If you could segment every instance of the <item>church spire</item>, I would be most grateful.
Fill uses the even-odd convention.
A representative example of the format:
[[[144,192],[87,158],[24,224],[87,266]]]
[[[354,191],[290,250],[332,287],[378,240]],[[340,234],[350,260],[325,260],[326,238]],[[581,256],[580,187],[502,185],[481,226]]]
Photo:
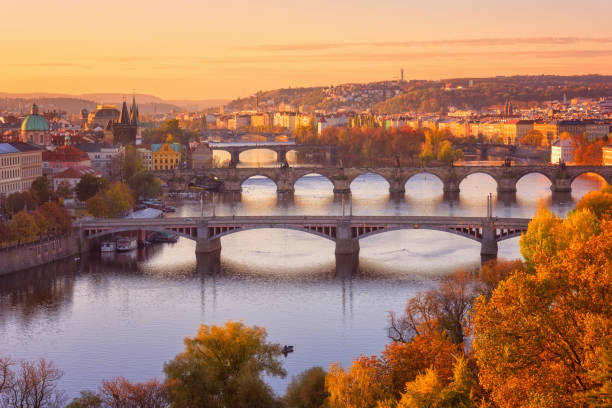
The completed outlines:
[[[138,123],[138,115],[139,117],[138,108],[135,99],[135,94],[134,92],[133,97],[132,105],[130,109],[130,123],[134,125]]]
[[[118,123],[123,124],[130,124],[130,114],[129,116],[127,105],[125,101],[123,101],[122,109],[119,118]]]

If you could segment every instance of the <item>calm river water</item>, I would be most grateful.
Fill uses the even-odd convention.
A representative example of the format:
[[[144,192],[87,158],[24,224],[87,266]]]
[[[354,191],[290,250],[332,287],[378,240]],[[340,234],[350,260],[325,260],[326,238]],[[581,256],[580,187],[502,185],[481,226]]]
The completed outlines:
[[[31,359],[43,357],[51,360],[66,373],[60,385],[73,397],[82,389],[96,389],[102,379],[121,376],[137,381],[163,376],[163,364],[183,349],[183,337],[195,335],[199,324],[222,324],[229,319],[266,327],[270,341],[295,345],[295,352],[285,359],[288,378],[268,380],[276,392],[282,394],[291,377],[314,365],[326,368],[335,361],[347,365],[360,354],[378,354],[387,342],[385,329],[388,311],[402,311],[407,299],[435,283],[436,279],[459,268],[477,268],[480,262],[479,243],[443,232],[419,230],[388,232],[361,241],[360,270],[351,277],[336,277],[333,243],[295,230],[251,230],[222,238],[221,272],[214,277],[197,274],[193,242],[181,238],[176,244],[155,245],[137,252],[104,256],[94,252],[79,262],[72,260],[26,272],[0,278],[0,355]],[[496,189],[495,181],[486,175],[472,175],[462,183],[459,201],[448,203],[442,198],[442,183],[430,174],[413,177],[407,184],[405,198],[390,200],[386,182],[376,175],[367,175],[354,180],[353,185],[353,214],[484,216],[486,212],[486,195]],[[331,183],[320,176],[308,176],[298,181],[294,202],[277,202],[274,183],[257,177],[247,181],[240,202],[217,204],[216,214],[339,214],[341,205],[333,198]],[[559,214],[565,214],[583,194],[601,187],[601,180],[585,176],[574,181],[572,197],[564,202],[553,202],[547,181],[543,176],[531,175],[520,180],[516,203],[495,202],[495,215],[507,217],[531,217],[541,201]],[[501,242],[499,257],[519,258],[518,238]],[[174,216],[197,216],[200,212],[199,201],[184,201]],[[210,215],[210,205],[203,209]]]

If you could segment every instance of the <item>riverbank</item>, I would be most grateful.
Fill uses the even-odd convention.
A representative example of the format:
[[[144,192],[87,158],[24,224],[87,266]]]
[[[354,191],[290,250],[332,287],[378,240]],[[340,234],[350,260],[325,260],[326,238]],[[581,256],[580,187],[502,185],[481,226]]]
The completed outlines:
[[[31,243],[2,248],[0,250],[0,257],[2,261],[0,264],[0,275],[6,275],[53,262],[72,256],[78,255],[80,251],[78,239],[76,235],[71,234],[67,235],[47,238]]]

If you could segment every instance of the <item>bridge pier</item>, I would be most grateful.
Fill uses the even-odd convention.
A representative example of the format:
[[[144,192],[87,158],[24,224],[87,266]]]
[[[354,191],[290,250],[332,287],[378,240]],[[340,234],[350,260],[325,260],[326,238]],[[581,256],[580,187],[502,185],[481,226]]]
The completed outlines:
[[[351,225],[349,221],[342,220],[337,223],[336,230],[336,236],[335,243],[336,241],[335,255],[356,255],[358,256],[360,248],[358,239],[353,238]]]
[[[572,179],[563,177],[556,177],[552,180],[551,191],[554,193],[571,193],[572,189],[571,187]]]
[[[350,183],[348,179],[344,178],[341,178],[337,179],[332,179],[333,187],[334,185],[333,192],[335,194],[348,194],[351,192],[350,187]]]
[[[505,178],[501,178],[497,180],[497,190],[498,194],[509,193],[516,193],[517,189],[516,188],[516,181],[512,179]]]
[[[196,253],[196,270],[198,274],[207,275],[212,275],[220,273],[220,251],[210,253]]]
[[[405,194],[405,184],[400,181],[402,180],[392,180],[388,182],[390,183],[389,192],[391,197],[395,197],[399,198],[404,196]]]
[[[489,221],[485,221],[482,225],[481,258],[482,262],[497,258],[498,250],[498,244],[496,236],[496,227],[493,223]]]
[[[277,155],[277,163],[278,163],[282,164],[287,162],[286,153],[287,155],[287,150],[283,148],[280,148],[276,151]]]
[[[221,251],[221,245],[220,238],[215,238],[210,236],[207,222],[200,222],[197,226],[197,231],[196,248],[195,250],[196,254],[209,254]]]
[[[293,182],[288,180],[282,179],[276,180],[277,192],[278,199],[285,200],[290,198],[294,196],[295,188]]]
[[[240,160],[240,152],[236,150],[231,150],[230,153],[231,157],[229,165],[230,168],[236,168]]]

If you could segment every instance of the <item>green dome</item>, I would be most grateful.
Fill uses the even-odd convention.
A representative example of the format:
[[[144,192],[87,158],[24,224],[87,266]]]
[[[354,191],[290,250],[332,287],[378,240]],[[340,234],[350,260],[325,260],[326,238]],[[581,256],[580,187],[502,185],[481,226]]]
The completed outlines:
[[[38,114],[38,108],[35,103],[33,106],[32,104],[31,114],[27,116],[23,121],[21,127],[21,131],[48,131],[49,127],[48,123],[45,118]]]

